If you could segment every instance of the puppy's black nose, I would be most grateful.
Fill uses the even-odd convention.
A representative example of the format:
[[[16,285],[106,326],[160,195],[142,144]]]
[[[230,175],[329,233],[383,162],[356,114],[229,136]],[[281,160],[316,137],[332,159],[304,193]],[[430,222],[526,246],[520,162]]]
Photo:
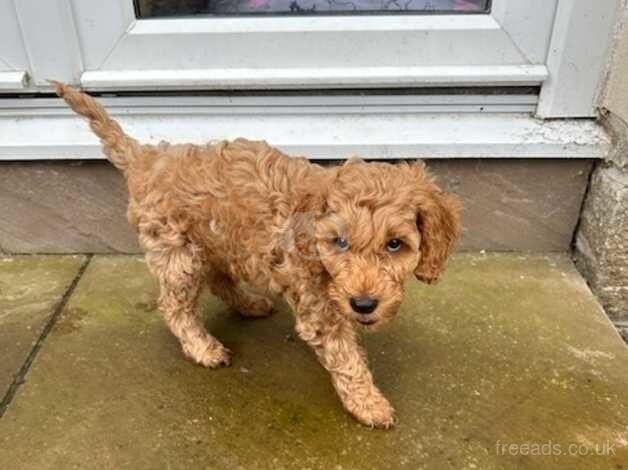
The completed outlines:
[[[358,313],[363,314],[370,314],[374,312],[378,304],[378,300],[374,298],[366,296],[361,296],[359,297],[352,297],[350,300],[350,304],[353,310]]]

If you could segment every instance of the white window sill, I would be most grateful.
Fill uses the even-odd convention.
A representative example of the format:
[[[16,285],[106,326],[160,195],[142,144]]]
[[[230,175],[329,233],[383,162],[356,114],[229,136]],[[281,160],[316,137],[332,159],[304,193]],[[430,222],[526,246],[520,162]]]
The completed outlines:
[[[266,140],[289,154],[318,159],[337,159],[357,155],[367,158],[393,159],[402,158],[578,158],[603,159],[609,148],[609,140],[603,129],[592,120],[566,120],[544,121],[533,118],[528,110],[533,108],[536,97],[524,96],[504,102],[502,97],[490,97],[479,103],[476,97],[457,96],[449,105],[446,98],[434,101],[434,97],[381,97],[360,97],[288,97],[268,99],[263,97],[129,98],[106,98],[107,105],[129,134],[144,142],[156,143],[160,141],[204,143],[213,140],[241,137]],[[81,159],[102,159],[100,146],[84,121],[60,106],[59,100],[4,100],[0,105],[0,160]],[[172,100],[180,100],[181,105],[175,106]]]

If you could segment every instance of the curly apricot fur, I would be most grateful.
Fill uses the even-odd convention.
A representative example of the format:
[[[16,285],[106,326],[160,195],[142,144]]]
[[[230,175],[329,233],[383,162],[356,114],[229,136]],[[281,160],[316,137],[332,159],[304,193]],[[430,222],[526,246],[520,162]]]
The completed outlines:
[[[427,283],[437,280],[460,232],[458,198],[440,190],[420,162],[396,164],[366,163],[354,158],[342,166],[325,168],[301,158],[291,158],[265,142],[240,139],[204,145],[144,145],[129,137],[93,98],[55,81],[57,91],[74,111],[88,118],[92,131],[102,140],[104,153],[126,176],[129,193],[128,219],[136,230],[149,267],[161,286],[159,304],[169,329],[180,341],[185,355],[206,367],[229,365],[229,351],[203,328],[196,303],[204,284],[242,314],[259,317],[271,313],[271,296],[283,296],[295,313],[297,334],[312,347],[323,366],[329,371],[334,386],[345,408],[365,425],[388,428],[395,422],[393,407],[376,386],[356,334],[356,325],[364,320],[349,306],[350,297],[366,295],[380,300],[375,311],[370,314],[367,329],[376,329],[394,317],[402,300],[406,280],[413,274]],[[401,249],[392,253],[385,246],[391,238],[401,240]],[[349,249],[339,250],[335,238],[346,238]]]

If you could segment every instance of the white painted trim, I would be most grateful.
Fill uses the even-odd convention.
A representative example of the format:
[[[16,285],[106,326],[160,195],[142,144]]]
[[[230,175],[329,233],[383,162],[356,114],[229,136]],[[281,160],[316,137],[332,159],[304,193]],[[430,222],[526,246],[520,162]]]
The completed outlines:
[[[248,113],[198,114],[191,115],[125,114],[117,117],[128,133],[143,141],[156,143],[160,141],[204,143],[211,139],[231,139],[241,136],[253,139],[264,139],[293,155],[303,155],[319,159],[335,159],[358,155],[367,158],[580,158],[603,158],[609,148],[609,141],[603,129],[592,120],[540,121],[521,113],[501,114],[454,113],[415,113],[379,112],[371,113],[337,112],[323,117],[319,114],[271,114],[252,111]],[[31,117],[0,115],[0,159],[10,160],[63,159],[102,159],[99,144],[82,119],[70,114],[52,116],[33,113]]]
[[[271,92],[260,94],[229,94],[173,96],[112,96],[106,93],[96,99],[110,109],[125,109],[119,112],[124,114],[135,113],[142,114],[137,108],[160,108],[166,113],[174,113],[192,108],[228,107],[235,108],[243,106],[256,106],[260,113],[271,107],[282,107],[291,106],[295,108],[316,107],[327,109],[340,106],[361,107],[368,110],[373,106],[394,106],[398,109],[409,106],[439,105],[445,107],[471,105],[489,106],[496,105],[518,105],[535,108],[539,96],[532,94],[393,94],[389,93],[375,94],[339,94],[289,94],[277,92]],[[53,108],[69,112],[69,108],[58,98],[9,99],[5,98],[0,101],[0,111],[7,110],[14,112],[26,111],[38,108],[40,113]]]
[[[277,33],[350,32],[397,31],[466,31],[499,30],[500,26],[491,15],[410,15],[314,16],[224,17],[206,18],[178,18],[139,20],[128,29],[129,36],[158,35],[194,35],[198,34],[217,35],[228,33]]]
[[[18,91],[23,90],[26,86],[28,77],[26,72],[0,72],[0,91]]]
[[[549,78],[542,87],[537,115],[543,118],[578,117],[595,117],[597,113],[598,99],[607,63],[610,58],[610,53],[620,0],[606,0],[599,2],[592,2],[588,0],[559,0],[547,62]]]
[[[537,95],[473,95],[465,94],[443,95],[416,95],[412,94],[394,95],[343,95],[339,94],[327,95],[301,95],[272,94],[268,95],[194,96],[152,96],[136,97],[130,96],[102,97],[98,98],[113,116],[142,115],[180,116],[215,115],[234,115],[238,114],[262,116],[276,114],[286,115],[303,114],[326,116],[330,114],[371,114],[382,113],[389,114],[418,113],[532,113],[536,109]],[[9,99],[0,99],[0,116],[15,118],[72,115],[72,111],[58,98]]]
[[[547,78],[547,69],[542,65],[515,65],[511,66],[460,66],[408,67],[312,68],[274,69],[270,68],[258,69],[209,69],[195,70],[191,69],[173,70],[116,70],[85,72],[81,78],[81,84],[85,89],[97,90],[186,89],[286,88],[284,89],[317,88],[403,87],[450,85],[466,86],[471,85],[531,85],[540,83]]]

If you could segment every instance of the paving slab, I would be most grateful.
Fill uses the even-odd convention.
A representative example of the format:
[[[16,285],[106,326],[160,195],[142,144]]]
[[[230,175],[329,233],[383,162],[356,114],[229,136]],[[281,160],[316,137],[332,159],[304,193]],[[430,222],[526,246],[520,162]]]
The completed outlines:
[[[19,370],[27,358],[58,303],[62,298],[77,274],[84,260],[83,256],[0,256],[0,400],[4,397]]]
[[[211,372],[186,361],[155,310],[156,287],[140,258],[116,256],[96,257],[91,262],[8,411],[0,421],[0,468],[7,469],[370,469],[628,469],[628,351],[567,256],[469,255],[456,256],[439,286],[431,287],[412,282],[398,319],[381,332],[363,337],[377,382],[396,407],[400,424],[390,432],[362,427],[342,410],[327,376],[308,349],[292,333],[292,317],[280,304],[276,315],[262,320],[242,319],[209,295],[203,301],[207,326],[235,353],[232,367]]]

